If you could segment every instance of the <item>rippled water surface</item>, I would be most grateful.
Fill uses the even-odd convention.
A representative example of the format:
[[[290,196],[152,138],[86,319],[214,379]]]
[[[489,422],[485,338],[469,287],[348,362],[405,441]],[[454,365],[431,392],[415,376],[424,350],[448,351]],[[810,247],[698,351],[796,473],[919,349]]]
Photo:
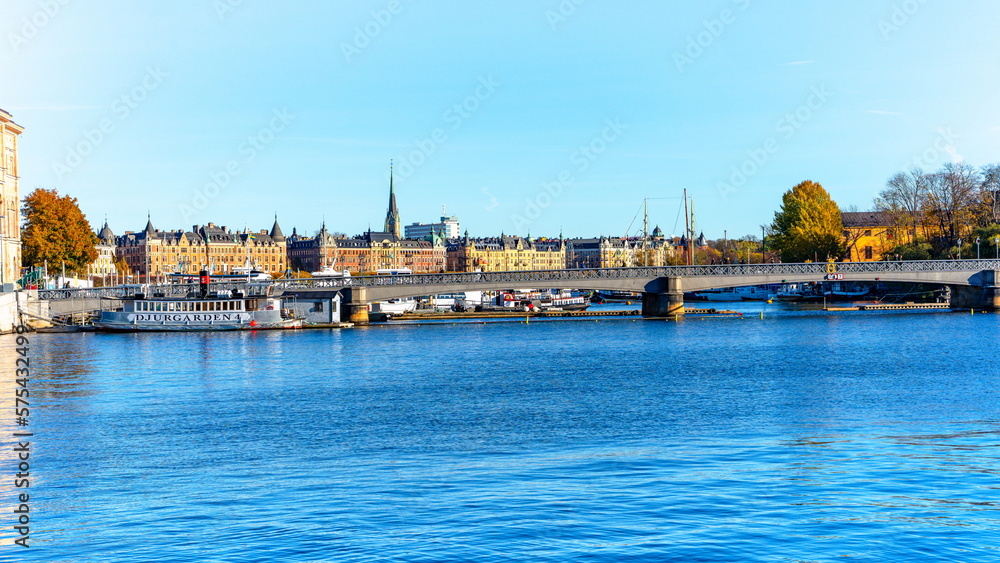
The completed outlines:
[[[1000,557],[998,446],[1000,442],[1000,315],[799,313],[665,322],[625,319],[383,326],[352,330],[216,334],[32,335],[32,548],[13,548],[11,509],[5,510],[0,560],[62,562],[555,561],[997,561]],[[4,506],[13,506],[13,386],[9,378],[0,391]],[[2,338],[4,363],[13,365],[11,337]]]

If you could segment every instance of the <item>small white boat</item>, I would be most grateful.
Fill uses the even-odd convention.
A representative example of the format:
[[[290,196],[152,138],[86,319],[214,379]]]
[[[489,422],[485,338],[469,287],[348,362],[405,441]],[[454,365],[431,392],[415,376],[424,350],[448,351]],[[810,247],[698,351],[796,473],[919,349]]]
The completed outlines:
[[[412,298],[406,298],[404,299],[392,299],[384,301],[379,301],[371,303],[369,309],[373,313],[383,313],[390,316],[394,316],[416,311],[417,301]]]
[[[483,291],[464,291],[466,292],[447,293],[434,295],[430,299],[431,305],[437,309],[442,309],[463,308],[468,309],[483,305]]]
[[[346,269],[339,271],[334,269],[330,266],[324,266],[320,271],[311,272],[312,277],[323,278],[350,278],[351,275],[348,269]]]

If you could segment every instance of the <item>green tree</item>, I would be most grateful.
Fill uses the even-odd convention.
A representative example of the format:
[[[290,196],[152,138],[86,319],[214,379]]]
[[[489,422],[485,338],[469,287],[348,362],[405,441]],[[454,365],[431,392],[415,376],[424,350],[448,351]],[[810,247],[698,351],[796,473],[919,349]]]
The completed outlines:
[[[25,221],[25,228],[22,233],[22,262],[24,266],[41,266],[46,260],[50,267],[60,267],[64,261],[67,271],[78,275],[84,273],[86,269],[99,255],[95,246],[99,241],[78,205],[76,199],[68,196],[60,196],[55,189],[49,190],[38,188],[25,198],[21,212]]]
[[[769,239],[770,247],[779,252],[784,262],[799,262],[816,259],[839,258],[843,256],[845,249],[842,233],[843,224],[839,208],[820,184],[805,180],[784,194],[780,210],[775,213],[775,219],[772,227],[773,235]]]

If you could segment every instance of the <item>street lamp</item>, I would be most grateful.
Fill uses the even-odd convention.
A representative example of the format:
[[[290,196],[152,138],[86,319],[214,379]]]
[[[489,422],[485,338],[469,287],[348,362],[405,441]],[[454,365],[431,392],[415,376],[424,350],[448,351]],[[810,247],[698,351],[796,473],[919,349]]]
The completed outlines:
[[[962,246],[963,242],[962,239],[958,239],[958,260],[961,260],[961,254]]]
[[[1000,259],[1000,236],[998,236],[994,238],[994,241],[997,254],[997,259]]]
[[[977,260],[981,259],[980,254],[980,239],[978,236],[975,240],[977,248]]]

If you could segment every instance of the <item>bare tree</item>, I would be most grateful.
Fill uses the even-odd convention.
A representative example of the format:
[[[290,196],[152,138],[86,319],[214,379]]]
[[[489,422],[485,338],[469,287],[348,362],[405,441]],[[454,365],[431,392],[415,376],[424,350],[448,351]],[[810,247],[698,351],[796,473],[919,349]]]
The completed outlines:
[[[976,194],[981,182],[978,170],[966,163],[948,163],[938,172],[929,176],[928,203],[929,208],[936,219],[942,235],[954,239],[962,234],[963,228],[972,224],[975,214]]]
[[[981,167],[981,183],[979,189],[979,200],[982,206],[988,222],[995,224],[1000,223],[1000,163],[994,163]]]
[[[896,174],[887,181],[886,187],[878,196],[875,201],[875,206],[877,210],[888,213],[898,227],[910,230],[912,239],[916,241],[918,234],[918,226],[923,220],[923,211],[929,198],[929,178],[921,169],[915,168],[907,172],[901,172]]]

